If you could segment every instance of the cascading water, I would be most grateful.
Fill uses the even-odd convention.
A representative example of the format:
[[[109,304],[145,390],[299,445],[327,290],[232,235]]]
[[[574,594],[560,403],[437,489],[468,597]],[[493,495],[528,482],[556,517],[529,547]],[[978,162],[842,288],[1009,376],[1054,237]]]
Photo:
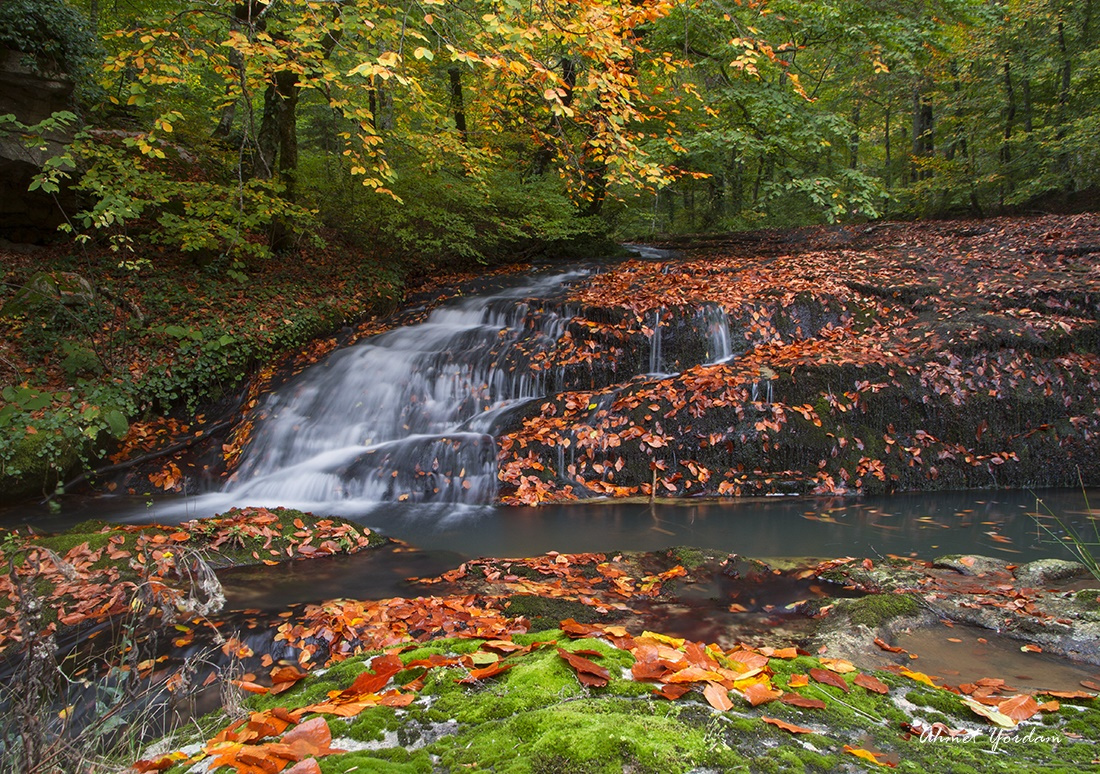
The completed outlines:
[[[387,332],[336,354],[268,397],[245,456],[225,490],[236,499],[255,503],[330,503],[343,500],[472,503],[491,503],[496,491],[496,454],[491,418],[518,402],[545,394],[544,374],[531,368],[533,354],[551,349],[568,322],[549,305],[539,305],[526,299],[547,296],[577,274],[564,274],[493,296],[467,299],[457,305],[435,310],[425,322]]]
[[[733,351],[728,316],[725,309],[721,305],[707,304],[700,307],[698,314],[706,334],[708,348],[707,353],[707,362],[715,363],[729,359],[734,355]]]
[[[577,271],[550,276],[493,295],[473,296],[433,311],[424,322],[397,328],[333,354],[266,397],[255,414],[255,430],[238,467],[220,493],[191,498],[179,505],[158,505],[158,518],[222,511],[231,506],[283,506],[353,516],[374,512],[379,503],[420,504],[414,512],[435,519],[463,511],[454,507],[491,504],[497,495],[497,437],[528,401],[569,387],[564,366],[546,369],[574,314],[585,314],[560,301],[563,286],[586,273]],[[731,339],[726,312],[718,305],[706,304],[689,311],[656,310],[649,362],[650,373],[730,358]],[[576,453],[562,448],[556,466],[558,475],[566,478]],[[594,399],[593,415],[609,408],[618,391],[611,390]]]

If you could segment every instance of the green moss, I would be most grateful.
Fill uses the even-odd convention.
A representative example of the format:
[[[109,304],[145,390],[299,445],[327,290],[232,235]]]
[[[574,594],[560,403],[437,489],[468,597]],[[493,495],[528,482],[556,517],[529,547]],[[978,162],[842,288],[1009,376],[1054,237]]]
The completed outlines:
[[[853,624],[876,628],[895,618],[919,613],[920,605],[916,598],[908,594],[893,594],[884,593],[870,595],[847,603],[844,608],[850,620]]]
[[[325,774],[346,774],[346,772],[355,772],[363,774],[428,774],[436,770],[428,753],[423,750],[407,751],[402,748],[388,748],[383,750],[357,752],[336,756],[324,757],[319,760],[321,771]]]
[[[543,631],[557,629],[561,621],[571,618],[583,623],[590,623],[604,619],[594,608],[574,601],[529,595],[516,595],[509,598],[505,605],[505,610],[510,617],[524,616],[529,619],[531,631]]]
[[[681,565],[688,570],[693,570],[702,566],[708,562],[718,560],[725,557],[699,548],[680,546],[669,549],[669,555],[676,563]]]
[[[1085,589],[1077,591],[1074,595],[1074,600],[1077,605],[1091,611],[1100,611],[1100,590],[1094,588],[1092,589]]]

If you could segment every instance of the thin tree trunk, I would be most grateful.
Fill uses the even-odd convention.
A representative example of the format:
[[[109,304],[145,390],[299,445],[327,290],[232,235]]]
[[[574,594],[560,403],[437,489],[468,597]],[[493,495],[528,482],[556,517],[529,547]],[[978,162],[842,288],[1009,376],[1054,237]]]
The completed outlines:
[[[890,107],[887,103],[884,110],[884,178],[885,188],[888,193],[892,188],[892,170],[891,147],[891,112]]]
[[[464,107],[460,70],[456,66],[448,70],[450,85],[450,100],[456,128],[464,144],[468,144],[469,138]]]
[[[1056,117],[1057,125],[1056,137],[1060,144],[1063,144],[1066,137],[1066,127],[1071,85],[1071,62],[1066,41],[1064,22],[1059,18],[1057,29],[1059,50],[1062,60],[1060,84]],[[1066,187],[1070,187],[1069,174],[1069,153],[1065,150],[1064,145],[1058,157],[1060,170],[1067,178],[1065,182]]]
[[[861,106],[857,103],[853,106],[851,119],[852,125],[852,129],[849,135],[849,168],[853,170],[857,169],[858,165],[860,134]]]

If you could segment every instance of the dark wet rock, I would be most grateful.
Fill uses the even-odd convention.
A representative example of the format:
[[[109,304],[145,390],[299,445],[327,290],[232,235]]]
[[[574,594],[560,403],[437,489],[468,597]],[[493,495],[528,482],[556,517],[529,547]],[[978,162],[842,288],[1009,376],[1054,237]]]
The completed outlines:
[[[1015,577],[1021,586],[1030,587],[1044,586],[1055,582],[1085,577],[1089,576],[1089,571],[1082,563],[1059,559],[1045,559],[1026,563],[1015,570]]]
[[[730,578],[751,581],[758,581],[762,580],[771,574],[771,569],[766,563],[759,560],[742,557],[733,553],[722,565],[722,574]]]
[[[1044,653],[1091,664],[1100,664],[1100,590],[1065,588],[1068,582],[1080,576],[1076,563],[1056,559],[1035,561],[1018,569],[1015,579],[1004,563],[988,557],[943,557],[934,563],[913,562],[906,565],[879,565],[869,569],[854,563],[835,565],[820,576],[838,583],[845,582],[867,591],[893,591],[862,599],[839,601],[812,641],[842,655],[879,637],[885,640],[904,627],[927,626],[943,620],[970,625],[1040,647]],[[1039,583],[1019,581],[1021,569],[1028,581],[1043,580]]]
[[[1004,561],[988,557],[977,555],[947,555],[935,559],[933,563],[934,567],[954,570],[966,576],[981,576],[1005,571]]]

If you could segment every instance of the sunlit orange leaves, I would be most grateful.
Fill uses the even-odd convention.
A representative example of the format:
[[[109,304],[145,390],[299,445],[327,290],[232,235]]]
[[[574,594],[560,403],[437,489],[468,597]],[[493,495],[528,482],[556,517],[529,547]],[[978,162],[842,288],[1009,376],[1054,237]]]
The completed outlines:
[[[213,739],[204,749],[213,766],[229,766],[241,774],[269,774],[282,771],[292,764],[312,758],[343,752],[330,746],[332,739],[326,720],[319,717],[306,721],[286,732],[280,740],[256,743],[260,740],[279,734],[290,723],[284,719],[272,724],[273,715],[262,716],[254,715],[240,734],[227,730]],[[304,767],[298,772],[310,770]]]

